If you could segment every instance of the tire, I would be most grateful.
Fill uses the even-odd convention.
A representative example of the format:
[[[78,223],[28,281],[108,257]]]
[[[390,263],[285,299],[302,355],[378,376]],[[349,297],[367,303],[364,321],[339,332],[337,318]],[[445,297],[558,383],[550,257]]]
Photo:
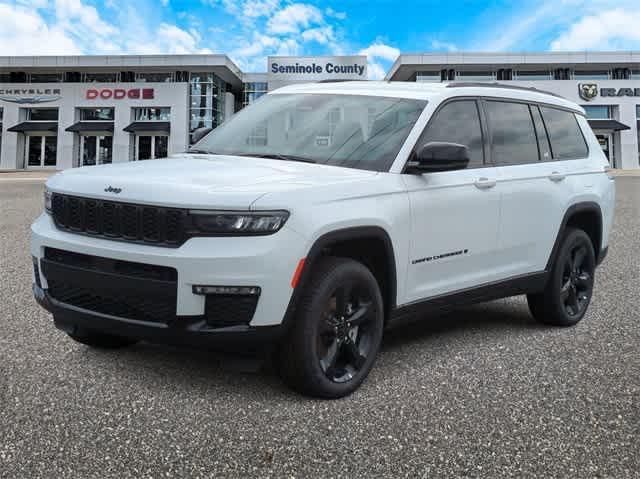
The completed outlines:
[[[541,323],[557,326],[571,326],[577,324],[584,316],[592,298],[596,263],[593,245],[589,237],[583,230],[572,228],[567,228],[553,265],[549,279],[542,293],[527,295],[529,308],[534,318]]]
[[[139,341],[134,339],[100,333],[90,332],[84,333],[67,333],[70,338],[77,342],[94,348],[103,349],[118,349],[132,345],[137,343]]]
[[[326,257],[319,260],[300,299],[290,328],[278,351],[278,369],[283,381],[293,389],[305,395],[324,398],[339,398],[349,395],[359,387],[369,374],[379,350],[384,328],[384,313],[382,296],[377,282],[370,270],[360,263],[350,259],[333,257]]]

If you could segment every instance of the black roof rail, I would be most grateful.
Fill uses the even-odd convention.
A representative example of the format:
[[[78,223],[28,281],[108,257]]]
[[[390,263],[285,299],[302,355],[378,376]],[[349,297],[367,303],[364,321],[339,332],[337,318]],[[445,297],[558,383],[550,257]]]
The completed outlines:
[[[528,91],[545,94],[559,98],[563,98],[562,96],[555,93],[543,90],[538,89],[534,87],[528,87],[515,85],[511,85],[495,82],[456,82],[447,84],[446,88],[469,87],[497,88],[511,89],[514,90]]]

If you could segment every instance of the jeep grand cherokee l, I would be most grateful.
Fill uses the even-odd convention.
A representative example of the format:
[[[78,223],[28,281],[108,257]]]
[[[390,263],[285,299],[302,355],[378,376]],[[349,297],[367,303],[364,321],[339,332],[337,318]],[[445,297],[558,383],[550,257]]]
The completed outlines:
[[[78,168],[62,172],[47,180],[44,213],[33,223],[31,245],[35,298],[53,314],[55,325],[77,341],[94,347],[121,347],[141,340],[246,350],[265,347],[274,353],[280,374],[292,388],[309,395],[332,398],[350,394],[364,381],[373,366],[386,327],[410,317],[424,318],[448,307],[526,293],[531,314],[541,323],[568,327],[583,319],[593,293],[595,268],[606,254],[613,213],[614,183],[606,172],[608,165],[579,105],[536,90],[488,84],[437,84],[354,82],[288,86],[264,96],[199,141],[189,152],[160,160]]]

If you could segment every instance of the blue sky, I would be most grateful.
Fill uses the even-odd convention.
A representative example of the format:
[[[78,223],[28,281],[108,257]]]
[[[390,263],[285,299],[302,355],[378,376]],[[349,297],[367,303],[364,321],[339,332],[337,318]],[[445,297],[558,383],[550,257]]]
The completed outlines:
[[[610,0],[466,1],[360,0],[348,1],[236,0],[0,0],[0,55],[207,53],[226,53],[245,71],[265,71],[267,55],[367,54],[369,58],[369,76],[380,78],[400,52],[461,51],[640,50],[640,0]]]

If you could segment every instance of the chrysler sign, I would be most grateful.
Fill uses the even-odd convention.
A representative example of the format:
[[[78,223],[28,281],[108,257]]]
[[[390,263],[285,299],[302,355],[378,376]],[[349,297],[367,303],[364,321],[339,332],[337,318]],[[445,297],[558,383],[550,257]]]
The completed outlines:
[[[56,88],[8,88],[6,89],[0,89],[0,101],[3,101],[22,104],[30,104],[50,102],[56,101],[62,98],[60,89]]]
[[[640,97],[640,88],[602,88],[598,89],[598,84],[584,84],[582,83],[578,85],[579,95],[583,99],[589,101],[596,97],[599,93],[601,97]]]
[[[102,88],[100,89],[88,89],[85,96],[87,100],[93,100],[97,99],[108,100],[113,99],[117,100],[128,99],[132,100],[141,99],[145,100],[154,99],[154,88],[134,88],[130,89],[116,88]]]

